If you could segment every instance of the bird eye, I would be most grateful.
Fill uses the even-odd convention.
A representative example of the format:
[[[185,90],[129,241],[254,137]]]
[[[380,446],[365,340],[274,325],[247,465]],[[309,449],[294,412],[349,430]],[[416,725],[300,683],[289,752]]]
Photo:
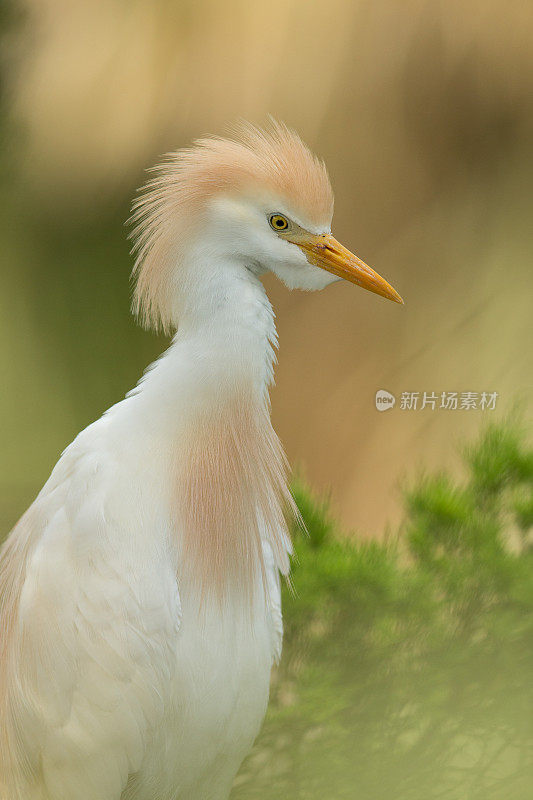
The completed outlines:
[[[287,229],[289,225],[287,218],[280,214],[272,214],[269,218],[269,223],[272,228],[277,231],[282,231]]]

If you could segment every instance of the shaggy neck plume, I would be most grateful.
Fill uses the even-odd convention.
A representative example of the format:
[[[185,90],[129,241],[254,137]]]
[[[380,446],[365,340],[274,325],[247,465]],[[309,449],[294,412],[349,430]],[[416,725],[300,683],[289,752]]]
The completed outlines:
[[[143,379],[139,396],[158,405],[157,418],[172,427],[175,446],[170,455],[173,527],[176,531],[183,596],[191,586],[191,596],[224,600],[235,595],[252,599],[265,577],[264,542],[269,544],[280,572],[288,574],[290,542],[286,515],[296,513],[288,487],[286,463],[282,448],[270,422],[268,388],[271,382],[276,334],[271,306],[258,278],[240,265],[216,263],[216,269],[209,270],[204,263],[191,282],[184,265],[182,276],[190,290],[181,296],[176,312],[180,318],[179,329],[168,352]],[[179,407],[181,416],[176,420],[171,413]]]

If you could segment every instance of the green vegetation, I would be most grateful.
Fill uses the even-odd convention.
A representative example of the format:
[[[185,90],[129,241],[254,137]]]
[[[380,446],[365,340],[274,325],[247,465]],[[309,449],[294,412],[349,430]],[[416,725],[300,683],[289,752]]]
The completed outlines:
[[[465,477],[460,483],[447,474],[424,476],[405,492],[405,521],[395,542],[362,542],[337,536],[325,502],[316,503],[301,486],[295,492],[310,537],[295,532],[297,557],[293,574],[295,594],[284,590],[285,646],[282,662],[275,675],[270,709],[260,738],[236,781],[233,800],[304,798],[426,800],[441,798],[452,800],[520,800],[531,797],[533,784],[533,550],[528,534],[533,522],[533,450],[527,447],[521,426],[508,422],[487,428],[475,445],[464,450]]]

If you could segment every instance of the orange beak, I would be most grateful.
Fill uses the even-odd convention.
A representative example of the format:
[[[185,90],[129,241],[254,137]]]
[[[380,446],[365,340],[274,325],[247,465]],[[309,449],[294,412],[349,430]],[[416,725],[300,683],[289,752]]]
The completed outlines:
[[[403,299],[389,283],[376,272],[341,244],[330,234],[312,235],[307,233],[303,235],[298,235],[289,240],[298,245],[306,256],[309,262],[335,275],[399,304],[403,304]]]

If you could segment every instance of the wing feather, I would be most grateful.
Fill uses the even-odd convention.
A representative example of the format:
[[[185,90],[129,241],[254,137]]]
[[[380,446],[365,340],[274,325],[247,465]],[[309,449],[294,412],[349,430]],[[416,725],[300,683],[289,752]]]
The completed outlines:
[[[169,559],[155,549],[145,560],[146,569],[130,569],[131,548],[123,546],[133,532],[114,528],[115,488],[113,463],[86,453],[74,443],[64,454],[45,488],[9,537],[0,556],[0,711],[2,722],[0,737],[0,797],[12,800],[116,800],[141,762],[147,737],[163,713],[162,701],[170,675],[180,617],[179,595]]]

